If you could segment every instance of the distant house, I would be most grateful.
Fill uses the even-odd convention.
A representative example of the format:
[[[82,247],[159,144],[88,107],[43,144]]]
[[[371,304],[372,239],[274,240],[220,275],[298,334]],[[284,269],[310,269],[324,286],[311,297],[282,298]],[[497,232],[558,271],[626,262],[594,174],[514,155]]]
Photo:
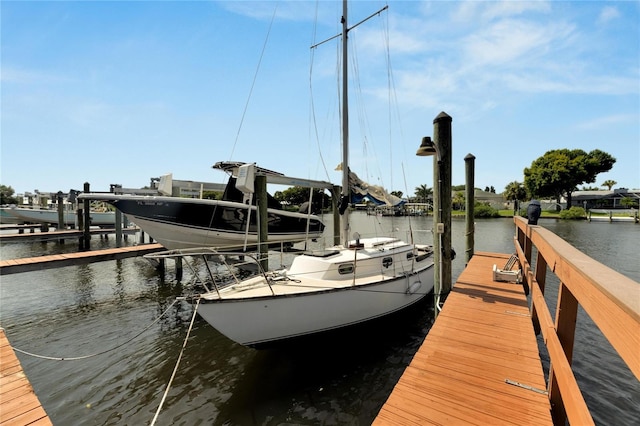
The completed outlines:
[[[493,208],[499,210],[505,209],[508,205],[505,201],[504,197],[502,193],[498,194],[481,190],[476,188],[474,191],[474,197],[476,202],[487,203]]]
[[[575,206],[587,209],[610,209],[629,208],[620,202],[625,198],[630,198],[635,201],[635,205],[636,209],[640,200],[640,190],[630,190],[626,188],[620,188],[613,190],[581,191],[576,191],[572,193],[572,198],[571,207]],[[562,201],[566,203],[566,199]]]

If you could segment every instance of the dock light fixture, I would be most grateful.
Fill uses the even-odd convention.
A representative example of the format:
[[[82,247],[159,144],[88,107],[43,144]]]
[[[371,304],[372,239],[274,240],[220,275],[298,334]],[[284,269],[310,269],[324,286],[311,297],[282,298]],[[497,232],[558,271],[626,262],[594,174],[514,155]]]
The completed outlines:
[[[416,153],[417,156],[431,156],[436,155],[438,161],[440,161],[440,154],[438,148],[428,135],[423,137],[419,148]]]

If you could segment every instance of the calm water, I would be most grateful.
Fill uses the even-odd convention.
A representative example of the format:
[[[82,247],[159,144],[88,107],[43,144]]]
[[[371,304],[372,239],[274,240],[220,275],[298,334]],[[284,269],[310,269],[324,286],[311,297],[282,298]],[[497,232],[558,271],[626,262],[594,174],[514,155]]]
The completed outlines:
[[[183,344],[194,311],[185,301],[172,304],[177,296],[190,292],[188,282],[176,283],[170,270],[163,279],[145,260],[138,258],[5,276],[0,285],[0,321],[14,347],[52,357],[78,357],[102,352],[122,344],[118,349],[81,360],[51,361],[18,354],[39,398],[55,425],[149,424],[157,410]],[[367,425],[372,421],[429,330],[434,309],[429,296],[423,303],[400,315],[343,333],[334,333],[285,348],[258,351],[235,344],[197,317],[177,374],[156,425]],[[640,385],[584,312],[579,312],[574,357],[576,375],[597,424],[633,425],[640,416]],[[640,282],[638,251],[640,225],[625,223],[558,222],[545,219],[540,223],[599,261]],[[475,251],[513,252],[514,224],[509,220],[483,220],[476,223]],[[411,224],[413,230],[431,229],[431,218],[377,218],[358,213],[353,218],[353,229],[364,235],[398,229],[401,237]],[[4,244],[0,250],[3,259],[77,250],[72,241],[62,245],[54,243]],[[457,277],[464,267],[464,221],[453,221],[453,240],[458,256],[453,265],[453,277]],[[548,282],[548,299],[556,298],[557,282]],[[92,247],[111,246],[114,241],[92,239]],[[168,308],[168,313],[138,337],[133,339]],[[418,239],[428,241],[432,235],[423,232]]]

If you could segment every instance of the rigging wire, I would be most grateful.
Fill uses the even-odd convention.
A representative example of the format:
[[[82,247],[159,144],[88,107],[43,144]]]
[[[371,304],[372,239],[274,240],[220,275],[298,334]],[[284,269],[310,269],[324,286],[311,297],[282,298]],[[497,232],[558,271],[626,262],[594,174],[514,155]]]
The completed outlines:
[[[115,346],[115,347],[92,354],[83,356],[71,357],[56,357],[34,354],[15,347],[13,349],[16,351],[29,356],[42,359],[58,361],[73,361],[91,358],[97,356],[110,352],[119,348],[131,342],[141,335],[159,321],[179,300],[183,300],[180,298],[176,298],[171,304],[171,305],[164,310],[164,312],[150,324],[141,331],[129,339],[122,343]]]
[[[246,114],[248,110],[249,104],[257,79],[257,78],[266,49],[273,24],[276,16],[277,8],[277,3],[276,3],[262,49],[253,79],[251,85],[248,97],[245,104],[232,148],[229,156],[229,160],[232,160]],[[206,235],[207,239],[212,231],[212,226],[215,216],[217,210],[217,206],[215,206],[212,213],[209,225],[207,228]],[[251,208],[248,206],[248,212],[251,213]],[[247,221],[247,230],[250,223],[251,222]],[[230,180],[232,175],[231,173]],[[246,237],[245,242],[246,244]]]
[[[276,3],[263,46],[260,56],[253,79],[244,109],[241,118],[234,142],[232,148],[229,159],[230,160],[232,159],[239,137],[240,133],[253,91],[261,65],[262,60],[264,56],[268,42],[270,34],[275,18],[277,10],[277,3]]]
[[[330,177],[328,171],[322,152],[318,131],[316,114],[315,112],[315,108],[312,77],[313,73],[315,54],[315,50],[317,46],[316,41],[317,32],[318,12],[319,0],[317,0],[316,3],[314,24],[313,27],[312,45],[310,49],[310,58],[309,81],[310,105],[310,120],[312,123],[313,131],[321,164],[324,170],[327,180],[330,181]]]

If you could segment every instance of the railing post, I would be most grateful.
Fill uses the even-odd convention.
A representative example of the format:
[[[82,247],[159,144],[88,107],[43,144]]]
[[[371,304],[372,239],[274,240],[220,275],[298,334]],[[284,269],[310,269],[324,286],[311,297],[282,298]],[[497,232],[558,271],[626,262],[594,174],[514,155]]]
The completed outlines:
[[[525,257],[529,263],[530,264],[531,264],[532,258],[532,248],[533,242],[532,244],[531,237],[532,229],[530,225],[527,225],[526,230],[526,236],[524,239],[524,244],[523,249],[525,256]]]
[[[561,282],[559,286],[558,299],[556,312],[555,325],[557,335],[566,356],[567,361],[571,366],[573,349],[578,306],[577,300],[568,288]],[[566,413],[563,401],[553,369],[553,365],[551,365],[549,373],[549,396],[552,406],[552,417],[555,425],[565,424],[566,420]]]
[[[539,251],[536,257],[535,274],[535,279],[540,289],[542,294],[544,295],[546,280],[546,276],[547,262]],[[538,313],[537,313],[534,305],[532,303],[531,310],[531,315],[533,323],[534,329],[536,335],[540,334],[540,324],[538,318]]]

